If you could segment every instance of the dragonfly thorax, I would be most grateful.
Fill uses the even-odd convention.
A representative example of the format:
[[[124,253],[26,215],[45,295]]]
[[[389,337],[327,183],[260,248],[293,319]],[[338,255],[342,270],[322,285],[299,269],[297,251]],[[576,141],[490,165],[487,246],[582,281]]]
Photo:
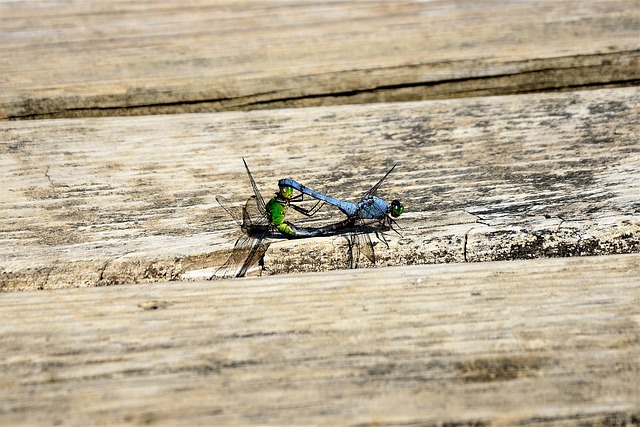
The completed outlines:
[[[388,209],[387,203],[383,200],[375,196],[369,196],[364,199],[358,203],[357,208],[357,217],[364,219],[381,219],[385,217],[387,213]]]
[[[276,194],[273,198],[269,200],[265,207],[268,215],[269,215],[269,222],[276,226],[284,222],[289,203],[286,199],[282,198],[280,194]]]

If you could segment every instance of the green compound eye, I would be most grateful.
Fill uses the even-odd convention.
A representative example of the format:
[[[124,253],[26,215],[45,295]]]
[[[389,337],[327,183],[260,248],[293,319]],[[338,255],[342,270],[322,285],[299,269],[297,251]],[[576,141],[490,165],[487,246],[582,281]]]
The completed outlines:
[[[293,194],[293,189],[291,186],[285,185],[280,187],[280,194],[284,199],[288,199],[292,198]]]
[[[391,204],[391,216],[395,217],[399,217],[404,211],[404,206],[397,200],[393,200]]]

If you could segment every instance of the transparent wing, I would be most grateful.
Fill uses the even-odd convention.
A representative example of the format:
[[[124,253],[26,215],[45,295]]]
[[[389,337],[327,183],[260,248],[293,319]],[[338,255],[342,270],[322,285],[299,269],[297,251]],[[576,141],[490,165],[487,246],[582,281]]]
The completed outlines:
[[[359,244],[361,252],[366,256],[373,265],[376,262],[374,248],[369,233],[359,233],[358,236]]]
[[[361,221],[360,224],[355,226],[350,232],[347,238],[349,246],[348,251],[348,256],[349,268],[358,268],[359,259],[361,254],[365,256],[373,264],[375,264],[375,254],[373,245],[367,229]]]
[[[259,236],[244,235],[238,238],[230,255],[226,262],[216,271],[215,277],[241,277],[245,276],[248,270],[257,265],[264,255],[270,245],[266,238],[266,234]]]
[[[364,199],[375,194],[381,185],[385,180],[390,173],[395,169],[396,165],[394,165],[370,190],[368,190],[361,199]]]
[[[246,235],[244,235],[238,238],[230,255],[227,260],[216,272],[215,277],[240,277],[241,272],[250,254],[251,249],[255,243],[255,239]]]
[[[252,246],[250,250],[244,263],[240,269],[236,277],[244,277],[249,269],[254,266],[259,264],[260,260],[262,259],[271,244],[263,239],[256,239]]]
[[[242,217],[233,209],[225,198],[217,195],[216,199],[225,210],[231,215],[241,228],[243,235],[237,239],[231,254],[227,260],[216,272],[215,276],[220,277],[243,277],[249,269],[256,265],[265,254],[270,244],[266,240],[269,231],[266,219],[259,214],[255,195],[253,195],[247,201],[242,209]]]
[[[253,195],[248,198],[246,203],[242,210],[243,214],[242,222],[241,222],[243,230],[247,233],[257,233],[251,230],[261,226],[266,227],[268,223],[268,219],[267,218],[258,207],[258,202],[256,202],[256,197],[257,196]]]
[[[234,220],[239,226],[242,226],[244,220],[240,216],[239,212],[231,206],[229,200],[221,196],[216,196],[215,198],[220,205]]]
[[[375,254],[374,250],[373,243],[368,232],[362,224],[355,229],[353,233],[354,239],[354,243],[356,246],[359,254],[363,254],[373,264],[375,264]]]
[[[264,200],[262,197],[258,187],[252,175],[244,158],[243,157],[243,162],[251,183],[254,193],[256,197],[256,204],[261,216],[267,216],[266,209]]]

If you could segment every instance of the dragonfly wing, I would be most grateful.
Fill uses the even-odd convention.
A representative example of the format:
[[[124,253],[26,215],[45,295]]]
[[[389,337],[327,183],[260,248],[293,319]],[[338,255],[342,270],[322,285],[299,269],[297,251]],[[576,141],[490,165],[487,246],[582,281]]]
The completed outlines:
[[[237,224],[241,226],[243,224],[243,220],[240,217],[238,213],[231,206],[230,202],[225,198],[221,196],[216,196],[215,198],[220,205],[234,220]]]
[[[270,242],[265,242],[265,238],[259,238],[254,241],[252,246],[244,263],[240,269],[236,277],[244,277],[249,269],[258,264],[265,254],[270,245]]]
[[[267,214],[266,210],[266,206],[263,198],[262,197],[258,187],[250,171],[246,162],[243,157],[243,162],[251,183],[254,193],[256,197],[256,203],[257,207],[260,212],[261,216],[266,216]]]
[[[243,215],[242,222],[242,229],[247,234],[256,234],[260,228],[268,228],[268,219],[259,211],[255,195],[250,196],[242,210]]]
[[[245,275],[247,271],[259,261],[267,250],[269,243],[264,242],[268,234],[268,229],[265,218],[259,215],[255,194],[247,200],[242,210],[242,219],[230,208],[227,200],[221,196],[217,196],[216,199],[221,205],[239,224],[243,233],[241,237],[237,239],[231,254],[227,260],[216,272],[216,276],[223,277],[241,277]]]
[[[216,276],[221,277],[240,277],[246,261],[250,254],[252,248],[255,244],[255,239],[249,236],[242,236],[237,239],[231,254],[227,260],[216,272]]]
[[[359,249],[360,252],[365,255],[366,258],[373,264],[375,264],[375,254],[373,244],[370,237],[369,233],[363,231],[356,234],[356,236]]]
[[[396,166],[395,164],[394,166],[373,186],[363,197],[363,199],[368,197],[374,195],[381,185],[385,180],[389,174],[393,171]]]
[[[364,225],[360,224],[353,229],[349,234],[347,238],[349,246],[348,249],[348,258],[349,268],[357,268],[360,255],[363,254],[373,264],[375,264],[375,255],[373,243]]]
[[[359,252],[355,241],[356,235],[351,233],[347,236],[348,248],[348,264],[350,269],[357,268],[357,260],[359,257]]]
[[[247,201],[244,206],[242,210],[243,216],[241,226],[243,232],[248,235],[251,235],[250,231],[251,231],[252,220],[251,209],[257,209],[255,202],[255,196],[251,196]]]
[[[244,277],[250,269],[259,263],[270,245],[263,236],[258,237],[246,236],[242,236],[236,242],[231,254],[227,260],[216,272],[215,276],[220,277]]]

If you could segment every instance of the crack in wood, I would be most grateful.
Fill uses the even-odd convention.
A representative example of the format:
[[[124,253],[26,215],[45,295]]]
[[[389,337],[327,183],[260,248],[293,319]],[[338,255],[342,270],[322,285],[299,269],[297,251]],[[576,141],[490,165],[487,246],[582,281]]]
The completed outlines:
[[[48,181],[52,189],[55,193],[58,193],[56,186],[53,181],[49,173],[50,168],[51,167],[47,166],[44,172],[44,175]]]
[[[603,67],[618,69],[609,57],[620,59],[621,54],[638,55],[640,49],[603,55],[576,55],[569,57],[557,57],[534,61],[529,60],[509,65],[519,64],[524,68],[525,64],[536,62],[562,61],[580,58],[600,58],[599,63],[526,69],[512,73],[499,73],[481,76],[444,79],[433,81],[417,81],[374,86],[341,91],[330,91],[291,96],[276,97],[282,90],[268,91],[235,97],[210,98],[128,105],[64,108],[47,112],[7,116],[7,120],[13,120],[95,116],[117,115],[146,114],[153,113],[162,114],[164,110],[173,109],[180,113],[181,107],[201,106],[203,111],[227,111],[276,108],[282,105],[304,106],[305,101],[328,99],[347,99],[369,94],[388,94],[409,89],[423,89],[452,86],[448,91],[438,94],[437,98],[473,97],[478,93],[493,95],[505,95],[593,89],[608,87],[624,87],[640,85],[640,77],[632,74],[629,78],[597,81],[586,81],[573,84],[554,84],[554,81],[571,80],[569,76],[582,74],[581,70],[595,69],[599,76],[604,75]],[[433,67],[440,64],[416,64],[358,70],[348,70],[299,76],[297,79],[314,81],[317,77],[330,75],[337,80],[340,76],[358,73],[374,73],[382,71]],[[511,84],[492,86],[490,81],[513,80]],[[560,79],[537,78],[561,72]],[[420,94],[419,99],[432,99],[436,95]],[[463,87],[469,83],[474,83],[473,87]],[[259,99],[271,95],[275,97],[267,99]],[[306,81],[305,86],[314,87]],[[231,102],[234,105],[223,105]],[[110,97],[117,101],[118,97]]]

